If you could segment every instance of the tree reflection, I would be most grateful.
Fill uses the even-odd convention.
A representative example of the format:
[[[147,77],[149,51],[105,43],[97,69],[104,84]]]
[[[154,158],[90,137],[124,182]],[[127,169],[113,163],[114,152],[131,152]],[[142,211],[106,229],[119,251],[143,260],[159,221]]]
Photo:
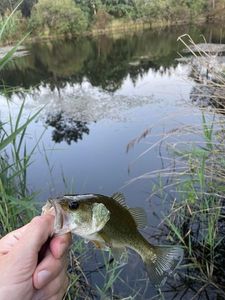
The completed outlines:
[[[104,36],[79,38],[73,41],[60,41],[32,44],[29,46],[30,50],[30,55],[15,59],[2,70],[0,75],[5,85],[11,87],[21,87],[27,89],[36,89],[41,86],[47,86],[50,90],[59,89],[63,89],[68,83],[72,85],[88,80],[95,87],[101,87],[104,91],[115,92],[120,88],[125,78],[129,76],[135,85],[139,76],[142,76],[150,70],[156,73],[161,71],[165,72],[172,67],[177,66],[177,52],[181,46],[177,42],[177,37],[185,32],[189,32],[194,40],[200,39],[200,33],[204,33],[207,40],[208,34],[203,27],[197,29],[180,27],[161,30],[151,30],[127,34],[122,34],[116,37]]]
[[[71,117],[66,116],[63,112],[61,112],[54,114],[50,114],[48,115],[46,120],[46,124],[54,128],[52,135],[52,140],[56,142],[57,143],[64,141],[68,144],[70,145],[72,141],[77,142],[78,140],[82,140],[83,136],[83,134],[89,134],[89,129],[87,125],[87,122],[77,121],[75,120]]]
[[[176,45],[177,34],[172,31],[161,31],[160,33],[156,31],[147,31],[143,33],[135,33],[128,35],[122,35],[118,38],[114,38],[107,36],[101,36],[94,38],[81,38],[75,41],[69,41],[65,42],[59,41],[53,43],[49,42],[44,44],[40,43],[34,44],[30,46],[30,55],[11,61],[2,72],[1,76],[6,85],[15,87],[19,86],[28,89],[47,85],[52,90],[56,88],[63,88],[68,82],[72,84],[81,83],[86,78],[93,86],[100,87],[105,91],[114,92],[120,88],[125,78],[129,75],[135,83],[139,75],[144,75],[150,68],[156,72],[162,65],[165,69],[177,63],[173,60],[177,56]],[[134,61],[138,61],[137,65],[131,67],[130,63]]]

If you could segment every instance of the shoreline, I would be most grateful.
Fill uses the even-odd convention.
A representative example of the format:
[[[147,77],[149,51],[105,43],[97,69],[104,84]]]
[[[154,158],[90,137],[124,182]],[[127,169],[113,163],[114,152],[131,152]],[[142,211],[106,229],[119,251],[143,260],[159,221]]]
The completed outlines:
[[[93,27],[89,30],[84,32],[77,35],[70,34],[66,35],[62,34],[62,35],[57,34],[55,35],[44,35],[40,36],[36,35],[32,36],[32,34],[26,38],[26,43],[30,44],[31,43],[46,41],[62,40],[66,40],[77,39],[83,37],[95,37],[103,35],[114,36],[120,35],[122,33],[131,33],[142,31],[146,29],[162,29],[179,26],[186,25],[190,25],[217,24],[218,20],[217,19],[213,20],[208,20],[207,16],[200,16],[197,20],[193,21],[193,19],[184,20],[166,21],[168,22],[162,21],[148,22],[140,20],[126,20],[124,19],[111,21],[105,28],[95,28]],[[17,40],[9,40],[2,43],[0,41],[0,47],[15,46],[13,45],[19,41]]]

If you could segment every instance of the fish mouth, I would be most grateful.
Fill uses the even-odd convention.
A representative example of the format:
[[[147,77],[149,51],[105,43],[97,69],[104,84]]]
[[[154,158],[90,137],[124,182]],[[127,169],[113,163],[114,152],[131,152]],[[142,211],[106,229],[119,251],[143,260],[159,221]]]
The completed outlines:
[[[53,235],[61,235],[71,231],[68,225],[67,215],[62,206],[61,205],[60,200],[61,202],[62,198],[56,198],[52,199],[48,199],[48,200],[46,204],[42,209],[42,214],[50,214],[55,216],[54,222]]]
[[[62,230],[64,222],[64,216],[63,211],[59,203],[54,199],[49,199],[49,202],[51,206],[54,210],[55,219],[54,222],[54,230],[55,234]]]

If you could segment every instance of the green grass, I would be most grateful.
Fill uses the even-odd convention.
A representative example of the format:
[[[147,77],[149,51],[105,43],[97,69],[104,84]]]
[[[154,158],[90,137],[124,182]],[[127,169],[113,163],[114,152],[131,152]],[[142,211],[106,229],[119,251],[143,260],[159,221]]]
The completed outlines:
[[[225,186],[224,155],[225,151],[224,134],[225,121],[223,117],[218,115],[222,112],[221,105],[219,110],[214,106],[215,102],[223,104],[224,99],[217,97],[212,104],[213,109],[211,112],[202,110],[202,128],[195,130],[191,129],[190,134],[200,137],[191,142],[187,142],[184,149],[182,142],[170,143],[169,147],[174,158],[174,170],[169,174],[173,178],[176,195],[171,211],[165,218],[165,225],[168,231],[166,236],[174,243],[179,242],[186,250],[183,278],[185,284],[196,288],[196,295],[210,299],[210,297],[225,297],[225,274],[224,270],[225,258],[225,216],[224,212],[225,204]],[[215,81],[209,80],[206,84],[211,87],[224,88],[225,82],[220,81],[220,85],[218,87],[218,80],[222,80],[222,76],[215,71],[214,75]],[[209,54],[199,53],[199,57],[201,57]],[[179,171],[179,167],[175,169],[182,164],[182,171]],[[190,44],[194,45],[192,39]]]
[[[79,299],[120,299],[115,293],[115,287],[120,280],[124,285],[128,284],[121,279],[122,266],[112,258],[111,253],[94,249],[89,245],[85,244],[83,239],[79,239],[76,237],[76,242],[74,242],[72,248],[70,252],[70,265],[69,269],[70,285],[64,299],[70,300],[78,298]],[[89,279],[93,274],[97,274],[100,279],[101,284],[95,283]],[[93,251],[99,251],[98,263],[93,263]],[[131,293],[134,295],[138,293],[130,288]],[[89,271],[84,271],[87,267]],[[131,297],[128,299],[136,299]]]
[[[210,297],[209,291],[209,287],[214,288],[214,293],[223,297],[225,296],[224,281],[225,276],[224,267],[224,254],[225,238],[224,234],[225,222],[224,210],[225,204],[225,189],[224,184],[225,180],[224,165],[224,143],[220,143],[216,138],[216,134],[225,123],[224,121],[217,123],[214,115],[210,123],[202,113],[202,127],[201,142],[196,143],[191,143],[187,150],[180,150],[176,145],[176,157],[181,157],[182,162],[186,167],[186,175],[179,174],[175,175],[179,178],[176,188],[177,198],[169,215],[164,219],[168,230],[168,238],[174,242],[180,242],[186,250],[186,262],[188,266],[184,275],[184,280],[192,282],[199,285],[199,292],[202,296],[204,293]]]
[[[30,194],[27,188],[27,170],[31,162],[32,156],[37,145],[28,153],[26,145],[25,137],[27,129],[30,123],[34,121],[40,112],[40,111],[29,117],[24,121],[22,121],[22,117],[24,110],[24,103],[23,101],[17,116],[12,116],[10,112],[10,104],[8,101],[9,114],[7,123],[0,123],[0,235],[3,235],[29,221],[36,213],[33,199],[34,195]],[[21,3],[21,1],[5,21],[1,24],[0,39],[1,41],[6,33],[7,35],[7,26],[9,25],[15,14],[17,9]],[[19,45],[23,42],[26,37],[26,35],[20,42],[7,53],[0,61],[0,70],[5,66],[12,57]]]
[[[201,299],[210,299],[215,296],[222,300],[225,296],[225,273],[224,269],[225,261],[225,176],[224,162],[225,142],[220,140],[223,135],[225,120],[212,115],[209,120],[203,111],[201,118],[202,122],[202,128],[195,131],[191,128],[191,134],[197,136],[198,138],[193,137],[193,141],[185,142],[180,141],[173,142],[169,133],[168,138],[164,138],[165,145],[169,152],[171,163],[171,167],[149,173],[144,175],[139,178],[150,178],[158,177],[158,183],[154,182],[153,187],[152,195],[157,196],[168,206],[168,202],[171,198],[171,208],[161,223],[161,241],[166,239],[175,244],[180,244],[185,250],[185,257],[179,273],[183,291],[188,298],[193,291],[196,297],[206,297]],[[164,178],[170,178],[166,185],[165,182]],[[178,135],[181,136],[180,130]]]
[[[18,9],[24,0],[18,2],[18,3],[12,11],[13,12],[10,12],[8,16],[0,16],[0,43],[3,44],[10,44],[15,41],[22,40],[27,30],[27,25],[25,20],[22,16],[21,12]]]
[[[40,112],[40,110],[25,121],[22,121],[22,115],[24,111],[24,101],[14,122],[9,109],[9,120],[7,124],[2,124],[0,128],[0,184],[0,234],[6,233],[30,220],[37,212],[35,208],[33,199],[35,194],[31,195],[27,189],[27,170],[31,162],[32,156],[38,143],[31,149],[29,153],[27,152],[26,141],[26,132],[29,125],[37,116]]]

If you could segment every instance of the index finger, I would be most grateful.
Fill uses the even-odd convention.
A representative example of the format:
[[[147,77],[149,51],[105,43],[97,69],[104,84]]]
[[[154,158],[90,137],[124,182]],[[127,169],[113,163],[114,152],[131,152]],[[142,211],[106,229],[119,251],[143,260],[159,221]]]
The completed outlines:
[[[51,215],[42,215],[44,216],[39,216],[32,219],[30,223],[27,224],[25,229],[19,241],[15,246],[16,250],[24,251],[22,253],[25,253],[24,254],[29,252],[30,253],[32,252],[37,253],[39,252],[42,246],[48,239],[51,235],[53,231],[54,221],[54,217]]]

